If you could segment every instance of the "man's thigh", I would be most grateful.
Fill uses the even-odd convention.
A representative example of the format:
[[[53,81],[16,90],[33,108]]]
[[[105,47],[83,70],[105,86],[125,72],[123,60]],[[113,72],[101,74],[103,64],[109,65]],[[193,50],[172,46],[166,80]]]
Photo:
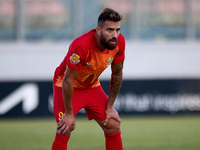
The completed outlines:
[[[91,89],[90,90],[90,91],[87,98],[87,105],[84,107],[87,114],[89,120],[93,119],[98,120],[105,120],[105,112],[107,107],[108,97],[103,90],[101,86],[98,86],[98,87]]]
[[[89,120],[91,119],[100,120],[105,120],[105,112],[107,104],[108,98],[101,86],[98,86],[98,87],[85,90],[81,90],[75,89],[74,90],[72,101],[74,116],[83,108],[85,109],[87,115]],[[62,87],[58,87],[54,86],[54,97],[53,95],[54,101],[54,107],[53,105],[54,113],[55,117],[57,122],[59,122],[62,116],[65,111],[62,94]]]

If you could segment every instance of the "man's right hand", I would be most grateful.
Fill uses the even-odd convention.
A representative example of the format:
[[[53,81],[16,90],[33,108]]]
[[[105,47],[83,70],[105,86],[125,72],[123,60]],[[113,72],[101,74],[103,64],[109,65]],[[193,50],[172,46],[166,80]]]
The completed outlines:
[[[69,136],[71,134],[71,130],[72,132],[76,127],[75,123],[75,119],[73,115],[74,114],[64,113],[61,119],[57,124],[57,131],[60,135],[61,134]]]

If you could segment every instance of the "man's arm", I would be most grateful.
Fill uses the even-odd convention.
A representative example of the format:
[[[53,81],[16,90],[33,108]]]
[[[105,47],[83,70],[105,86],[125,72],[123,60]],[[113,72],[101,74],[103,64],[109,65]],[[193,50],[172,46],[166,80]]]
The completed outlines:
[[[79,71],[74,70],[67,67],[63,80],[62,87],[63,96],[65,111],[65,113],[73,113],[72,104],[72,100],[74,88],[74,81],[78,75],[79,73]]]
[[[65,112],[62,117],[59,123],[58,124],[58,129],[60,134],[65,134],[69,133],[73,130],[75,129],[75,121],[73,113],[72,102],[73,93],[74,89],[74,81],[78,75],[79,73],[79,71],[73,70],[67,67],[63,80],[62,86],[63,94],[64,108],[65,106]]]
[[[106,114],[105,125],[109,119],[112,118],[119,122],[121,122],[121,120],[118,115],[118,114],[115,110],[113,106],[116,98],[120,89],[122,82],[122,78],[123,72],[122,74],[123,66],[123,62],[117,64],[113,63],[112,62],[111,68],[112,72],[110,86],[109,97],[107,107]]]

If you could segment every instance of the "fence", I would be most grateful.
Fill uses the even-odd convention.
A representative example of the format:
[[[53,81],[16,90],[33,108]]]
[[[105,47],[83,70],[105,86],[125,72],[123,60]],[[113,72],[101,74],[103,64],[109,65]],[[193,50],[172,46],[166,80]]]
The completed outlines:
[[[122,22],[122,28],[121,32],[124,34],[126,39],[135,40],[189,40],[200,40],[200,0],[108,0],[110,1],[102,0],[0,0],[0,41],[16,41],[20,40],[35,41],[58,41],[72,39],[96,27],[97,22],[97,18],[101,11],[106,7],[112,8],[120,12],[124,15],[124,19]]]

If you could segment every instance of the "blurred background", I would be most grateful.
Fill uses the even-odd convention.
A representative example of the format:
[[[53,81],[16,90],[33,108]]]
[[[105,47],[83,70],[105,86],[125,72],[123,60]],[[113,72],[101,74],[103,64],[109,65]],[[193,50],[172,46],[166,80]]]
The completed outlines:
[[[108,0],[110,1],[102,0],[0,0],[0,41],[64,41],[73,39],[91,29],[96,27],[97,17],[104,7],[110,7],[122,13],[125,17],[122,24],[122,32],[127,40],[139,41],[150,40],[150,41],[165,40],[169,41],[176,40],[200,40],[200,0]]]
[[[105,7],[110,7],[118,11],[124,15],[124,19],[121,23],[121,33],[125,36],[126,42],[126,56],[123,73],[123,83],[120,91],[115,103],[115,107],[122,119],[121,129],[124,149],[129,150],[137,149],[148,150],[199,150],[200,144],[200,53],[200,0],[0,0],[0,135],[0,150],[45,150],[50,148],[55,136],[56,123],[54,119],[53,110],[53,94],[52,83],[54,72],[67,53],[70,43],[77,37],[97,26],[97,19],[99,15]],[[80,150],[100,150],[104,149],[104,139],[102,130],[99,128],[95,121],[87,121],[85,117],[85,113],[82,109],[78,114],[76,120],[77,127],[69,142],[68,148],[72,150],[82,149]],[[110,80],[110,67],[100,77],[101,84],[108,95]]]
[[[125,36],[126,42],[126,58],[124,68],[124,79],[123,84],[115,105],[120,114],[199,114],[200,110],[200,5],[200,0],[93,0],[0,0],[0,118],[13,117],[48,116],[53,116],[52,105],[52,80],[55,68],[58,66],[66,54],[68,50],[69,45],[75,38],[97,26],[97,19],[99,15],[105,7],[109,7],[118,11],[124,15],[124,19],[121,23],[121,33]],[[110,70],[109,68],[101,75],[101,83],[107,94],[109,89]],[[79,113],[84,115],[84,110]]]

